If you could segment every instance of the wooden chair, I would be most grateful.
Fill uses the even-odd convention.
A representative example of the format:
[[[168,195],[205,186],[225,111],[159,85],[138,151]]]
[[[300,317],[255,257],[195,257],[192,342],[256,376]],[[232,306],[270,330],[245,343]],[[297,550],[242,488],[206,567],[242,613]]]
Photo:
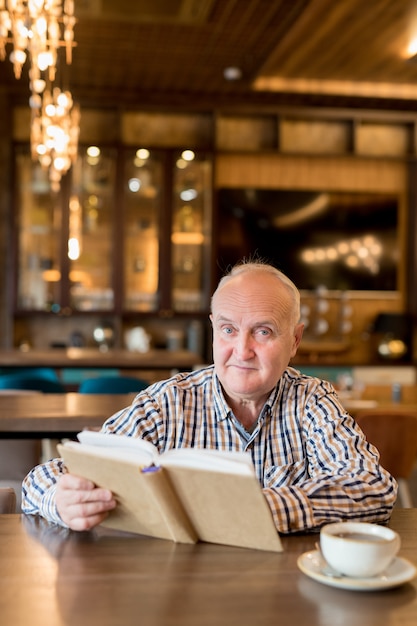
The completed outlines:
[[[0,513],[3,514],[7,513],[7,514],[16,512],[16,495],[14,489],[9,487],[0,488]]]
[[[408,482],[417,460],[417,413],[400,410],[392,410],[388,411],[376,409],[363,409],[355,414],[355,419],[367,438],[379,451],[381,465],[396,478],[399,488],[399,500],[404,508],[412,508],[413,504]]]
[[[5,439],[0,441],[0,489],[9,486],[14,490],[17,511],[20,512],[22,482],[29,471],[42,460],[56,455],[48,454],[53,444],[50,439]],[[47,379],[11,375],[0,376],[0,394],[15,395],[39,394],[54,391],[62,393],[60,383]]]
[[[27,474],[33,467],[41,462],[42,456],[43,441],[36,439],[9,439],[0,441],[0,490],[9,487],[13,489],[15,496],[15,506],[20,513],[21,501],[22,482]]]

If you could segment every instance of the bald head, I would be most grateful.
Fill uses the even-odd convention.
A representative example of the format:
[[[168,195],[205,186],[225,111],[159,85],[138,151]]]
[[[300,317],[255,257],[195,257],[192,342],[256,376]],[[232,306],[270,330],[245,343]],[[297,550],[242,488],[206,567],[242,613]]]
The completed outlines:
[[[234,266],[229,273],[222,277],[212,297],[211,306],[212,312],[217,295],[223,288],[227,284],[235,278],[242,277],[246,275],[255,276],[269,275],[275,278],[277,282],[277,293],[282,292],[283,285],[289,297],[289,313],[291,326],[297,324],[300,318],[300,293],[295,285],[286,275],[276,268],[271,265],[260,262],[242,262]],[[272,290],[275,282],[271,281]]]

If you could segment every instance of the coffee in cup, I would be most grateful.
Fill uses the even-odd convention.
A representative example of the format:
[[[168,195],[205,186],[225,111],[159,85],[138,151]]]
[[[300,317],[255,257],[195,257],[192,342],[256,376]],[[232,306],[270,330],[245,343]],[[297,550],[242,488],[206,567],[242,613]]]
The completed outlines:
[[[332,568],[344,575],[357,578],[372,577],[382,573],[388,567],[395,557],[400,547],[400,537],[396,532],[389,528],[381,525],[363,522],[341,522],[324,525],[320,532],[320,547],[324,558]]]

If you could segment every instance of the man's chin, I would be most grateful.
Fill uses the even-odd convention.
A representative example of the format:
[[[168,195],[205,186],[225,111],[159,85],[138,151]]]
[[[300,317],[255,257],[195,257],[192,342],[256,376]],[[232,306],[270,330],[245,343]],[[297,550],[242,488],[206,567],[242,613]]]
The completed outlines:
[[[251,380],[247,379],[243,376],[236,376],[234,377],[230,377],[225,381],[225,385],[233,394],[245,396],[255,394],[259,391],[260,385],[260,380]]]

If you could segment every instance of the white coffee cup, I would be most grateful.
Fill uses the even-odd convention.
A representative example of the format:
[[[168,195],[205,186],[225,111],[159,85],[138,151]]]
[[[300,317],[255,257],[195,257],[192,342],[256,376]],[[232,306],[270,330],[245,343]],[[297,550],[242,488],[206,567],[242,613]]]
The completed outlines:
[[[372,577],[382,573],[394,559],[400,548],[400,536],[390,528],[376,524],[361,522],[341,522],[325,525],[320,532],[320,546],[324,558],[332,568],[344,575],[357,578]]]

